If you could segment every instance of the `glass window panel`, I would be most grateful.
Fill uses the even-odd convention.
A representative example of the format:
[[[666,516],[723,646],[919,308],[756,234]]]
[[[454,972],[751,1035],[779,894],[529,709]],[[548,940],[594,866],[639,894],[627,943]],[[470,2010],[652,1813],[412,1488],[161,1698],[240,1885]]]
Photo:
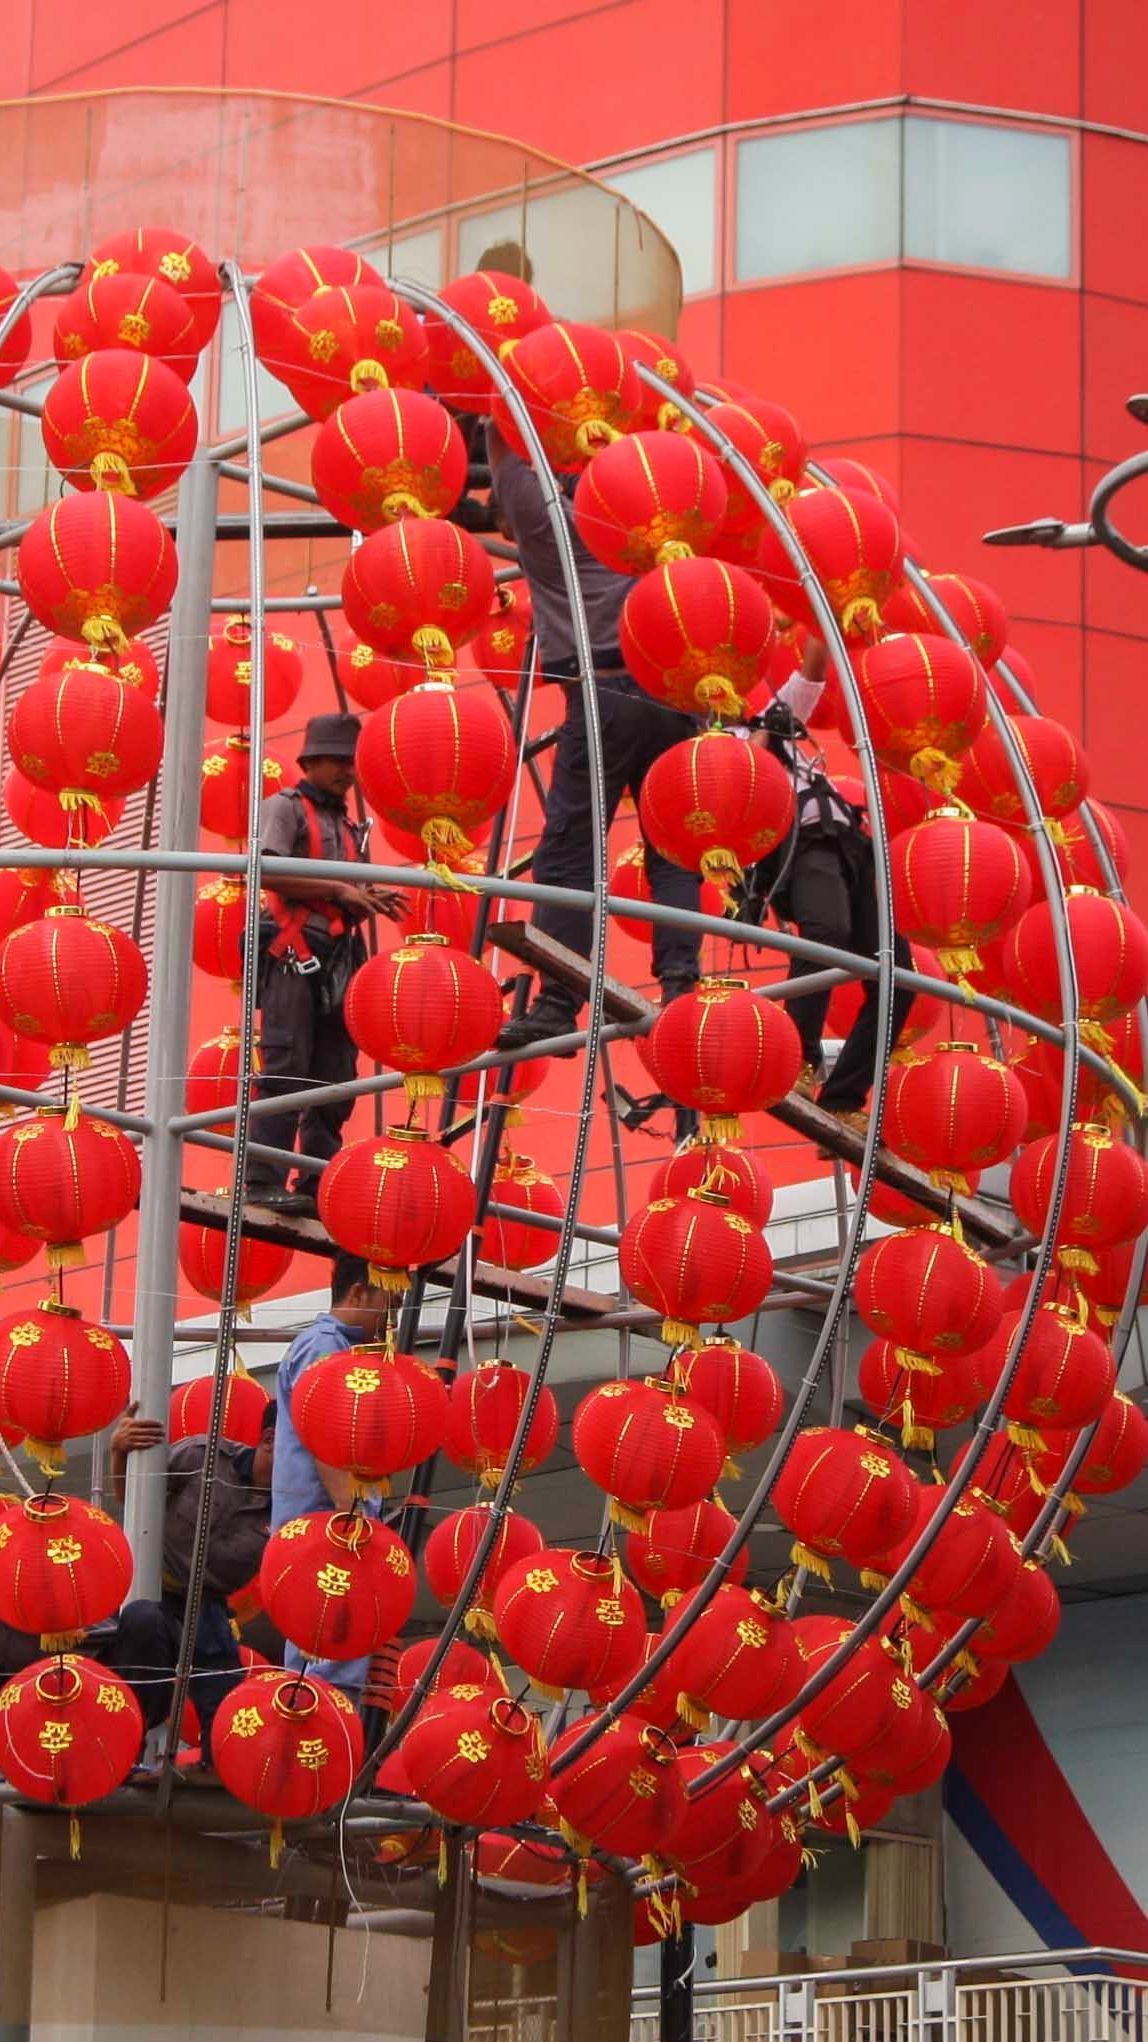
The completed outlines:
[[[602,262],[601,194],[596,185],[580,180],[559,189],[529,196],[525,224],[527,253],[533,265],[532,282],[555,316],[607,324],[627,324],[625,316],[618,318],[618,281],[612,264]],[[480,266],[480,258],[490,245],[502,241],[521,242],[523,231],[523,209],[520,202],[511,202],[459,220],[457,270],[460,275]],[[641,219],[619,203],[616,252],[621,272],[640,273]],[[675,241],[684,264],[684,251],[670,219],[659,217],[654,223]],[[645,193],[634,192],[635,203],[646,206]],[[686,282],[685,289],[708,287]],[[712,245],[709,258],[712,282]],[[622,178],[609,180],[622,186]]]
[[[61,478],[48,460],[38,419],[20,414],[17,441],[18,470],[16,496],[16,512],[21,515],[34,514],[56,500],[62,492]],[[55,380],[54,374],[20,386],[21,395],[42,401]]]
[[[216,343],[219,349],[219,374],[217,431],[222,434],[234,433],[242,429],[246,421],[243,370],[238,338],[236,309],[233,301],[225,298]],[[260,417],[267,420],[297,408],[285,385],[258,363],[257,368],[258,405]]]
[[[363,248],[363,256],[385,277],[389,267],[394,275],[404,277],[429,289],[437,290],[444,280],[443,235],[439,227],[422,232],[395,236],[393,244],[387,238],[372,242]]]
[[[1058,277],[1071,274],[1071,163],[1068,137],[1005,126],[910,117],[905,122],[905,256],[938,263]]]
[[[735,274],[739,281],[898,260],[899,251],[900,122],[896,120],[845,123],[756,138],[738,145]]]
[[[716,157],[714,149],[703,149],[644,166],[601,173],[606,182],[642,209],[675,246],[681,263],[685,296],[715,289],[715,211]]]

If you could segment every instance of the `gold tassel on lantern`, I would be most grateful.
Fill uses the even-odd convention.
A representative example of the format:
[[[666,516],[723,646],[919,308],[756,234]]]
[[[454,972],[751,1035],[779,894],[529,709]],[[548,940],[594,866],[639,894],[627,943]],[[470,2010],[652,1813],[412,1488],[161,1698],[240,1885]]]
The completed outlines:
[[[795,1566],[802,1567],[813,1573],[826,1583],[832,1586],[832,1574],[828,1563],[824,1557],[800,1541],[795,1541],[790,1547],[790,1557]]]
[[[49,1269],[55,1272],[79,1268],[84,1265],[85,1257],[82,1245],[78,1242],[60,1242],[47,1245],[46,1262]]]
[[[900,1367],[911,1373],[919,1373],[935,1377],[940,1376],[943,1372],[941,1367],[935,1360],[909,1348],[898,1346],[894,1350],[894,1357]]]
[[[464,1620],[464,1627],[470,1635],[493,1641],[497,1636],[497,1629],[491,1612],[482,1607],[472,1607],[466,1613]]]
[[[57,1477],[62,1474],[66,1465],[66,1456],[62,1445],[27,1436],[22,1443],[22,1450],[40,1469],[43,1474],[50,1479]]]
[[[807,1782],[808,1806],[810,1815],[814,1821],[820,1820],[824,1812],[824,1808],[818,1784],[811,1775]]]
[[[702,707],[720,718],[724,717],[737,721],[745,716],[745,706],[743,698],[728,678],[715,674],[705,676],[696,683],[694,690],[695,698]]]
[[[873,1569],[865,1568],[860,1572],[860,1582],[862,1587],[873,1592],[880,1592],[887,1585],[889,1577]]]
[[[663,1320],[660,1337],[663,1343],[673,1348],[684,1346],[695,1348],[700,1347],[701,1337],[699,1327],[691,1323],[668,1318]]]
[[[284,1853],[285,1841],[281,1820],[276,1819],[272,1825],[269,1836],[269,1861],[272,1870],[277,1871],[281,1868]]]
[[[644,1514],[630,1509],[616,1498],[610,1497],[608,1511],[610,1522],[630,1532],[637,1533],[644,1532],[646,1525],[646,1518]]]
[[[410,1279],[407,1271],[386,1268],[371,1262],[368,1266],[368,1275],[370,1284],[392,1295],[398,1296],[404,1294],[410,1287]]]
[[[955,791],[961,777],[960,763],[936,747],[926,746],[913,753],[909,762],[909,771],[912,776],[937,793],[948,795]]]
[[[444,1080],[435,1073],[405,1073],[403,1079],[403,1087],[409,1101],[413,1104],[440,1098],[445,1090]]]
[[[1083,1271],[1090,1274],[1099,1274],[1100,1264],[1087,1248],[1068,1246],[1057,1249],[1057,1259],[1062,1269]]]
[[[71,1812],[69,1819],[69,1857],[72,1862],[78,1862],[81,1857],[81,1845],[82,1837],[80,1820],[76,1812]]]
[[[739,1117],[735,1114],[703,1115],[701,1133],[703,1141],[709,1141],[721,1143],[739,1143],[744,1137],[744,1131]]]
[[[49,1055],[50,1067],[55,1070],[76,1071],[88,1070],[91,1066],[91,1057],[86,1047],[75,1043],[57,1043],[50,1048]]]
[[[904,1614],[912,1622],[931,1632],[935,1629],[934,1621],[930,1613],[917,1603],[905,1592],[899,1598],[901,1608]]]
[[[79,1125],[82,1115],[82,1106],[80,1096],[76,1089],[72,1087],[63,1124],[66,1132],[73,1132]]]
[[[709,1712],[696,1706],[684,1692],[679,1692],[676,1699],[676,1708],[678,1716],[692,1728],[700,1732],[708,1730],[711,1720]]]
[[[579,1919],[586,1919],[589,1911],[587,1867],[585,1858],[580,1858],[578,1863],[576,1879],[576,1909]]]
[[[449,1861],[445,1833],[440,1829],[439,1836],[437,1871],[437,1883],[440,1888],[447,1886],[449,1874]]]
[[[860,1828],[851,1809],[846,1809],[846,1827],[850,1842],[854,1850],[859,1848],[862,1840]]]
[[[723,847],[712,847],[702,854],[699,866],[701,877],[713,885],[718,891],[724,914],[733,917],[738,913],[737,899],[732,889],[744,879],[743,869],[733,852]]]
[[[1028,1451],[1035,1452],[1044,1452],[1045,1442],[1041,1433],[1033,1428],[1016,1421],[1009,1421],[1007,1428],[1008,1437],[1012,1443]]]
[[[592,1842],[571,1826],[563,1817],[559,1819],[559,1831],[569,1850],[576,1856],[584,1860],[588,1858],[592,1850]]]

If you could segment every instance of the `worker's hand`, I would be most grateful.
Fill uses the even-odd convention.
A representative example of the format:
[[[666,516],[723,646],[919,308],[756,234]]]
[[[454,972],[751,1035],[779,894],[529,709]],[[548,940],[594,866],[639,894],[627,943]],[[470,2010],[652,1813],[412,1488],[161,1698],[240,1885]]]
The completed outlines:
[[[824,640],[810,633],[804,649],[801,670],[804,678],[813,682],[824,683],[827,677],[828,661],[828,653]]]
[[[131,1403],[117,1424],[110,1441],[112,1456],[124,1458],[135,1452],[142,1451],[164,1444],[166,1430],[160,1421],[137,1418],[139,1405],[136,1401]]]
[[[400,921],[408,910],[409,904],[407,895],[401,891],[387,888],[379,884],[368,884],[364,889],[369,901],[372,911],[382,914],[395,923]]]
[[[349,882],[339,882],[335,897],[340,905],[347,907],[360,917],[364,917],[374,912],[370,887]]]

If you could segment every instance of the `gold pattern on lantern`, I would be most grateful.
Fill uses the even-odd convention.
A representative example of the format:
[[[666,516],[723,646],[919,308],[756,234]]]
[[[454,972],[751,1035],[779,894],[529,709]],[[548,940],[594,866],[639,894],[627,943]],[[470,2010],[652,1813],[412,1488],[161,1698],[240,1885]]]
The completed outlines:
[[[349,1593],[351,1584],[351,1572],[328,1562],[316,1575],[316,1585],[324,1595],[343,1597]]]
[[[768,1643],[769,1634],[767,1628],[753,1619],[740,1620],[736,1627],[736,1634],[741,1643],[753,1649],[760,1649]]]
[[[189,281],[192,273],[190,260],[182,251],[172,250],[164,253],[158,264],[159,272],[169,281],[175,283],[185,283]]]
[[[280,1539],[289,1540],[297,1539],[305,1535],[308,1529],[308,1520],[304,1517],[298,1517],[280,1527],[277,1535]]]
[[[381,1374],[376,1370],[357,1366],[346,1373],[344,1380],[346,1388],[355,1396],[368,1394],[378,1391],[381,1385]]]
[[[539,1594],[549,1594],[559,1587],[558,1577],[548,1568],[534,1568],[527,1573],[524,1585],[532,1592]]]
[[[457,1738],[457,1749],[460,1757],[473,1764],[480,1764],[489,1757],[491,1748],[479,1731],[465,1731]]]
[[[619,1600],[613,1597],[601,1598],[596,1605],[596,1616],[598,1621],[609,1628],[619,1628],[625,1624],[625,1613]]]
[[[231,1734],[243,1738],[255,1737],[264,1726],[264,1719],[257,1707],[245,1707],[237,1710],[231,1722]]]
[[[122,1687],[102,1683],[97,1690],[96,1703],[110,1713],[121,1713],[128,1705],[128,1699]]]
[[[693,1413],[681,1405],[670,1402],[664,1409],[662,1415],[665,1422],[679,1430],[686,1431],[694,1428],[696,1420]]]
[[[58,1538],[49,1540],[46,1547],[47,1557],[54,1565],[68,1566],[75,1564],[83,1555],[83,1544],[69,1534]]]
[[[916,1692],[915,1688],[899,1678],[893,1682],[890,1692],[895,1705],[902,1710],[908,1709],[912,1706]]]
[[[866,1453],[860,1457],[859,1465],[868,1474],[877,1479],[883,1479],[888,1478],[891,1472],[890,1462],[875,1453]]]
[[[74,1742],[74,1734],[70,1725],[64,1722],[49,1720],[43,1724],[38,1734],[38,1742],[47,1753],[55,1755],[68,1750]]]
[[[11,1329],[8,1338],[9,1346],[18,1348],[34,1346],[42,1340],[42,1330],[33,1322],[24,1322]]]
[[[642,1799],[653,1799],[657,1792],[657,1781],[655,1776],[645,1768],[637,1767],[628,1775],[628,1783],[635,1796]]]
[[[318,1772],[328,1763],[330,1754],[325,1741],[321,1738],[301,1740],[297,1753],[298,1763],[306,1769]]]
[[[751,1832],[758,1826],[759,1818],[758,1811],[753,1802],[747,1798],[738,1803],[737,1814],[738,1823],[743,1830]]]

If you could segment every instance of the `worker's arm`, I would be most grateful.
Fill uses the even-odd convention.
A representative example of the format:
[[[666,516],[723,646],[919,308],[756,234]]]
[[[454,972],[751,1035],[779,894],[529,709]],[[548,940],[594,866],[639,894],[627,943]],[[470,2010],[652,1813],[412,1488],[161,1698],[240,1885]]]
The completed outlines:
[[[818,705],[826,683],[827,673],[827,651],[823,640],[811,636],[806,643],[801,671],[791,676],[777,691],[777,700],[785,704],[799,722],[806,723]]]
[[[346,1471],[335,1468],[316,1460],[316,1470],[335,1510],[346,1513],[350,1511],[354,1497],[352,1476]]]
[[[360,919],[380,912],[393,920],[400,919],[407,905],[402,894],[377,885],[294,874],[275,879],[274,889],[283,899],[303,904],[318,900],[335,902]],[[276,795],[268,798],[264,805],[261,828],[261,849],[265,856],[290,857],[300,854],[297,832],[297,818],[293,804]]]
[[[130,1404],[114,1430],[110,1444],[110,1460],[114,1492],[121,1505],[125,1499],[127,1464],[131,1453],[149,1449],[163,1444],[165,1436],[164,1427],[159,1421],[137,1418],[139,1406],[138,1401]]]

